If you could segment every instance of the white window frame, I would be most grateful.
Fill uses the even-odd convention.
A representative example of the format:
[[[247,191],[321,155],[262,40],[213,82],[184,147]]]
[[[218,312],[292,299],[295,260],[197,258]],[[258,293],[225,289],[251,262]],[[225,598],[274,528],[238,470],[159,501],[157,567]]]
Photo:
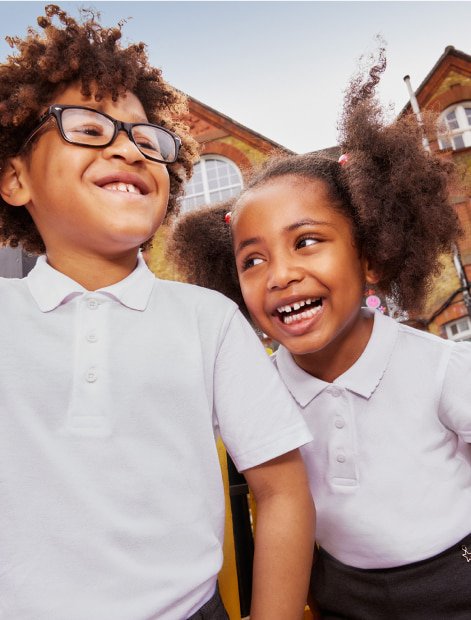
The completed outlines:
[[[208,205],[212,202],[219,202],[219,199],[215,200],[211,200],[213,194],[218,191],[230,190],[232,195],[236,195],[243,189],[243,177],[237,165],[230,159],[220,155],[214,154],[205,154],[200,159],[195,166],[200,166],[203,187],[203,191],[196,194],[185,194],[181,199],[182,212],[187,212],[204,205]],[[216,160],[228,164],[237,175],[238,181],[234,183],[216,188],[211,188],[209,184],[206,168],[206,162],[209,160]],[[201,205],[188,206],[187,200],[196,197],[202,197]]]
[[[439,126],[442,128],[438,134],[438,142],[441,150],[452,148],[454,150],[458,150],[464,148],[471,147],[471,113],[466,114],[466,110],[471,110],[471,101],[465,101],[448,107],[440,114],[439,121]],[[453,129],[449,129],[449,123],[446,117],[451,113],[454,113],[458,127]],[[460,137],[463,141],[463,145],[457,145],[455,140]]]
[[[471,341],[471,318],[465,315],[444,325],[446,334],[448,339],[456,341]]]

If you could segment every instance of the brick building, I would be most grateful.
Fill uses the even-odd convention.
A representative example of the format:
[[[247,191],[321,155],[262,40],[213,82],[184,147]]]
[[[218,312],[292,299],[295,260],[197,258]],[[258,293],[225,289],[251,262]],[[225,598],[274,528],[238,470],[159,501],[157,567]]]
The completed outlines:
[[[449,45],[414,93],[421,111],[430,110],[440,114],[440,121],[436,136],[430,138],[430,147],[432,151],[446,158],[451,158],[460,166],[467,177],[471,180],[471,56],[457,50]],[[452,199],[465,234],[459,243],[454,259],[448,258],[444,259],[444,270],[436,281],[423,313],[415,319],[430,331],[447,338],[456,339],[471,339],[471,310],[464,303],[462,289],[471,278],[471,194],[469,188],[464,194],[452,196]],[[412,113],[411,104],[407,104],[402,113]],[[460,281],[460,264],[462,268]]]

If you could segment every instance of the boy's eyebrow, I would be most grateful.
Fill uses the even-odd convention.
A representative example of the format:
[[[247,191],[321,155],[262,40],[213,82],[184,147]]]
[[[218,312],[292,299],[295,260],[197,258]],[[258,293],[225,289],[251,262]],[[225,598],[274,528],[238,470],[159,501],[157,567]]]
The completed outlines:
[[[292,232],[292,231],[307,225],[322,225],[329,226],[333,227],[334,225],[327,221],[316,220],[309,218],[305,218],[307,219],[300,220],[289,225],[284,228],[283,231],[288,232]],[[240,242],[235,251],[235,257],[245,248],[249,246],[257,243],[261,241],[261,237],[251,237]]]
[[[142,123],[149,123],[149,122],[146,117],[141,115],[134,112],[130,115],[133,119],[132,123],[133,122]],[[106,113],[105,110],[105,104],[101,102],[94,102],[96,103],[92,106],[84,106],[87,107],[91,107],[99,112]],[[113,118],[115,117],[112,114]]]

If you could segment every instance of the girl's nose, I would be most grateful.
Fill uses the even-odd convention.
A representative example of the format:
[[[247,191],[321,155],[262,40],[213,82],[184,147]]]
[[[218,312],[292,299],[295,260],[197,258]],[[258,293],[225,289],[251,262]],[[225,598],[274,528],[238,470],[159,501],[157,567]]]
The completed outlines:
[[[146,159],[124,130],[120,130],[112,143],[103,149],[103,154],[105,158],[112,157],[116,157],[124,159],[129,163]]]
[[[291,284],[302,281],[303,275],[303,271],[295,262],[281,259],[281,260],[272,261],[270,265],[267,281],[267,287],[269,290],[282,289],[286,288]]]

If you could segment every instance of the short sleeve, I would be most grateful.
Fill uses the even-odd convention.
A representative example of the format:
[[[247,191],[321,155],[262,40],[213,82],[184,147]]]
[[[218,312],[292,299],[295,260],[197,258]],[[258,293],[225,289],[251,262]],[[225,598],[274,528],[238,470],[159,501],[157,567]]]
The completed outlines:
[[[222,439],[238,470],[242,471],[274,458],[310,442],[312,438],[301,413],[284,385],[263,346],[242,314],[237,310],[231,318],[217,355],[214,372],[214,412]]]
[[[466,442],[471,443],[471,344],[466,342],[461,343],[456,343],[452,350],[445,375],[440,404],[439,415],[441,420],[444,425],[454,432]]]

